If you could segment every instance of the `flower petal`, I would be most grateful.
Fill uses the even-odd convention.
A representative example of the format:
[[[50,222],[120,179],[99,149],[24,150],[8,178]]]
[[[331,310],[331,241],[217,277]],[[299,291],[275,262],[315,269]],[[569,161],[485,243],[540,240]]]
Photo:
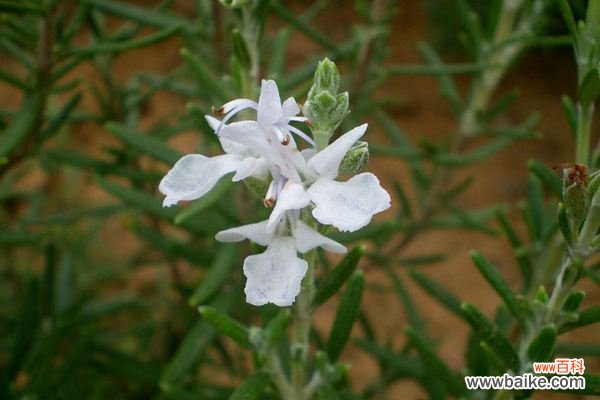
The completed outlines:
[[[293,210],[302,209],[310,204],[310,198],[302,185],[291,181],[287,181],[277,200],[276,204],[269,218],[267,228],[270,231],[274,230],[286,211]]]
[[[279,92],[275,81],[271,80],[263,80],[262,82],[260,95],[258,103],[257,121],[262,127],[267,128],[276,123],[283,115],[282,107]]]
[[[288,97],[290,98],[286,99],[282,105],[282,110],[283,116],[288,117],[292,117],[300,113],[300,109],[297,103],[293,97]]]
[[[363,136],[367,128],[367,124],[363,124],[342,135],[342,136],[312,157],[307,164],[308,168],[314,172],[316,176],[326,177],[332,179],[337,177],[340,164],[347,152],[358,139]]]
[[[298,219],[293,234],[296,241],[296,248],[301,253],[305,253],[317,247],[320,247],[327,251],[341,254],[346,253],[347,249],[341,244],[321,234]]]
[[[264,253],[249,256],[244,260],[243,272],[247,279],[245,288],[246,300],[250,304],[258,306],[270,303],[283,307],[292,305],[301,288],[301,282],[308,268],[307,262],[297,257],[294,239],[290,237],[277,237],[268,247]]]
[[[311,213],[320,222],[324,224],[330,224],[342,231],[354,231],[368,224],[373,215],[390,207],[390,196],[379,184],[378,180],[372,173],[362,173],[345,182],[339,182],[324,178],[317,180],[308,190],[308,194],[316,206]]]
[[[245,146],[247,152],[250,152],[268,159],[273,157],[270,155],[273,153],[270,145],[267,141],[259,124],[255,121],[238,121],[225,126],[220,132],[221,141],[226,140],[236,144]]]
[[[214,131],[216,131],[220,124],[220,120],[210,115],[205,115],[205,119],[210,127]]]
[[[242,160],[239,165],[234,176],[233,175],[232,181],[236,182],[244,179],[250,176],[253,176],[257,178],[262,178],[266,179],[267,170],[266,161],[264,158],[247,157]]]
[[[193,200],[201,197],[213,188],[220,178],[227,174],[236,170],[240,162],[239,156],[226,154],[213,157],[208,157],[197,154],[192,154],[185,156],[178,160],[171,170],[162,179],[159,185],[159,191],[167,196],[163,202],[163,206],[171,206],[182,200]]]
[[[215,239],[219,241],[228,243],[231,242],[237,242],[248,239],[262,246],[266,246],[273,240],[273,233],[268,233],[266,229],[267,222],[266,220],[260,222],[241,226],[221,231],[216,234]]]

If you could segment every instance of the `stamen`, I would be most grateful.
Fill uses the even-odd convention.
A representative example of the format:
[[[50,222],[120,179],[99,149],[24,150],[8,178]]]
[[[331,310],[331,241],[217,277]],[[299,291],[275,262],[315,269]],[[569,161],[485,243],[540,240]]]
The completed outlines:
[[[303,139],[307,142],[312,146],[314,147],[315,145],[315,141],[303,132],[297,128],[294,127],[290,125],[289,124],[286,128],[293,133],[297,135]]]
[[[273,126],[273,131],[278,140],[281,144],[286,145],[290,142],[289,138],[290,137],[286,138],[283,133],[277,126]]]
[[[264,206],[268,208],[270,208],[274,206],[277,196],[278,192],[276,188],[277,184],[276,185],[276,180],[272,180],[270,184],[269,185],[267,192],[263,201]]]
[[[241,111],[245,109],[251,108],[256,110],[258,107],[257,103],[251,100],[247,99],[237,99],[229,102],[223,105],[217,112],[221,111],[221,112],[226,114],[217,128],[214,132],[218,135],[225,124],[228,121],[234,116]]]
[[[217,109],[213,104],[211,107],[211,111],[213,115],[218,116],[220,116],[219,117],[224,115],[224,109],[225,108],[221,107]]]

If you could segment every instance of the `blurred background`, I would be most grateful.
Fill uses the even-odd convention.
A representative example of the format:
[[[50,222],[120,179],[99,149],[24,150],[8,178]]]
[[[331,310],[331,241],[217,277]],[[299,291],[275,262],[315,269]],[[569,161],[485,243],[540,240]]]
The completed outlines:
[[[217,194],[203,205],[161,209],[157,183],[180,153],[218,154],[218,148],[202,118],[212,106],[234,97],[233,91],[212,87],[201,73],[231,77],[228,10],[217,2],[139,0],[120,2],[136,8],[120,8],[115,1],[59,2],[53,22],[24,9],[0,13],[0,126],[5,136],[26,124],[28,133],[14,146],[2,142],[10,151],[0,168],[0,365],[4,371],[1,398],[43,399],[113,399],[184,398],[172,382],[201,398],[224,398],[251,369],[250,360],[230,340],[201,335],[207,328],[198,324],[197,303],[222,301],[226,310],[249,324],[258,324],[269,312],[243,304],[241,262],[251,247],[215,245],[213,233],[237,222],[254,222],[267,213],[245,188],[220,185]],[[411,160],[384,150],[394,145],[375,108],[385,109],[386,116],[410,143],[445,143],[458,126],[456,115],[441,95],[436,73],[383,73],[379,66],[426,65],[420,45],[427,42],[447,64],[463,65],[472,61],[459,40],[463,30],[454,0],[399,1],[374,20],[367,1],[278,1],[266,18],[260,76],[278,78],[282,97],[293,96],[302,104],[318,59],[327,56],[336,59],[342,75],[342,90],[350,91],[352,114],[347,125],[364,120],[371,124],[365,137],[372,149],[368,167],[392,194],[396,184],[403,185],[407,203],[418,204],[419,197],[411,188]],[[559,40],[530,46],[515,60],[493,95],[494,100],[517,91],[519,96],[494,122],[495,127],[515,126],[537,112],[536,132],[444,177],[450,186],[472,178],[451,203],[466,212],[501,206],[520,234],[527,232],[517,205],[528,196],[528,160],[535,159],[549,166],[574,161],[573,138],[561,105],[561,95],[576,93],[576,67],[559,11],[550,8],[541,27],[544,37],[557,36]],[[487,214],[479,220],[444,219],[418,229],[418,236],[402,244],[407,232],[380,229],[376,236],[335,237],[348,243],[366,243],[367,252],[391,251],[391,265],[432,338],[440,357],[457,372],[464,368],[469,326],[429,297],[409,276],[408,270],[416,268],[461,299],[475,304],[490,316],[501,302],[472,265],[468,252],[475,248],[493,262],[513,288],[522,282],[509,242],[503,236],[497,222]],[[404,327],[414,322],[376,254],[361,261],[368,282],[361,311],[370,321],[355,326],[354,337],[374,336],[383,347],[400,348],[405,344]],[[373,398],[408,399],[430,397],[421,384],[410,379],[386,379],[386,366],[356,341],[351,343],[340,359],[350,365],[350,384],[357,392],[386,380],[373,394]],[[196,293],[209,267],[219,262],[227,266],[217,289]],[[326,334],[337,311],[337,298],[317,310],[315,331]],[[597,346],[600,338],[597,326],[566,333],[563,341]],[[403,202],[395,191],[392,209],[376,217],[377,228],[401,219]],[[468,92],[474,72],[453,74],[460,93]],[[195,348],[183,362],[179,350],[191,331],[197,335]],[[585,281],[586,304],[598,304],[600,296],[595,282]],[[584,355],[588,371],[600,371],[599,352]],[[348,58],[327,44],[359,43]],[[470,2],[479,15],[486,15],[488,1]],[[182,59],[182,47],[189,48],[198,64]],[[304,21],[318,33],[300,29],[289,18]],[[476,148],[489,139],[475,137],[465,148]],[[584,398],[579,396],[538,394],[534,398]],[[586,2],[572,2],[575,13],[581,17]],[[361,47],[361,38],[370,35],[375,39]],[[368,86],[384,75],[385,85]],[[372,53],[364,66],[361,51]],[[580,355],[574,346],[567,353]]]

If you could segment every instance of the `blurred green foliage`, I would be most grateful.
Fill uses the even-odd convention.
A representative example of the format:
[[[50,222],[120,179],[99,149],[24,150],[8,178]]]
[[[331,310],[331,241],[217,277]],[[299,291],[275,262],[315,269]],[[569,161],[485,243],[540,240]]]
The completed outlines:
[[[386,138],[370,142],[371,156],[398,158],[410,170],[410,182],[392,181],[398,212],[357,232],[331,234],[348,246],[362,242],[336,266],[320,254],[315,308],[336,296],[341,300],[328,332],[311,332],[316,351],[307,368],[320,372],[319,398],[378,398],[399,380],[413,379],[430,398],[493,398],[504,393],[465,391],[462,375],[527,371],[531,360],[549,359],[553,353],[598,356],[598,344],[580,345],[561,341],[559,334],[600,321],[597,305],[578,312],[582,298],[572,271],[599,284],[598,264],[583,263],[599,243],[575,241],[586,232],[585,223],[576,224],[566,208],[564,180],[539,161],[531,161],[527,198],[520,208],[526,233],[519,232],[503,205],[491,204],[481,209],[464,209],[460,197],[475,179],[456,180],[457,171],[482,162],[518,140],[537,137],[535,115],[513,126],[496,125],[497,117],[518,100],[514,92],[497,101],[494,95],[506,71],[541,37],[545,44],[564,44],[570,40],[559,10],[572,10],[574,20],[587,18],[583,1],[563,2],[562,8],[539,1],[525,2],[514,16],[505,10],[505,1],[445,2],[430,6],[433,24],[452,43],[462,36],[467,63],[447,65],[431,45],[420,45],[423,65],[395,65],[389,61],[392,19],[402,4],[388,0],[344,2],[353,19],[344,41],[333,40],[312,21],[338,11],[328,0],[294,4],[273,0],[221,2],[207,0],[138,2],[110,0],[0,0],[0,79],[3,97],[14,100],[0,111],[0,399],[169,399],[280,398],[260,353],[264,348],[275,349],[281,360],[289,360],[286,331],[291,315],[272,307],[252,308],[243,302],[240,252],[214,242],[215,231],[257,220],[267,212],[245,189],[222,181],[212,194],[184,208],[162,208],[156,186],[164,171],[181,156],[171,144],[192,132],[202,154],[216,151],[217,141],[203,117],[212,107],[239,96],[255,97],[260,77],[276,78],[283,93],[303,99],[311,86],[316,62],[327,55],[343,68],[342,89],[350,91],[350,114],[341,129],[367,119]],[[444,259],[444,254],[405,255],[404,250],[424,233],[438,229],[473,230],[488,233],[503,232],[514,249],[514,264],[521,271],[522,287],[516,291],[481,253],[472,253],[474,264],[503,302],[491,318],[417,269]],[[415,140],[394,121],[393,108],[396,99],[380,90],[395,76],[433,75],[457,122],[457,129],[434,141],[427,136]],[[404,280],[411,279],[471,328],[464,369],[455,372],[437,354],[438,334],[427,329],[427,313],[408,290]],[[377,332],[374,321],[380,317],[359,306],[364,291],[376,290],[358,265],[382,269],[389,280],[385,289],[395,294],[410,324],[401,347],[385,338],[399,332]],[[356,345],[376,360],[378,376],[359,393],[350,385],[347,365],[336,360],[348,345]],[[179,58],[165,60],[166,71],[149,71],[136,62],[146,47],[181,48]],[[578,113],[579,101],[593,105],[597,92],[590,89],[591,98],[563,99],[566,115],[581,139],[592,115]],[[291,59],[290,50],[299,35],[320,50]],[[174,112],[155,109],[160,95],[181,106]],[[458,74],[470,76],[468,90],[460,90],[453,77]],[[587,393],[598,395],[598,377],[588,376]],[[593,161],[589,140],[581,152]],[[409,276],[400,273],[398,266],[412,269]],[[508,393],[523,399],[532,393]],[[593,206],[582,217],[591,221]],[[597,162],[588,163],[591,172],[598,170]],[[573,76],[582,89],[591,88]],[[584,71],[598,72],[596,63]],[[583,189],[594,198],[591,186]]]

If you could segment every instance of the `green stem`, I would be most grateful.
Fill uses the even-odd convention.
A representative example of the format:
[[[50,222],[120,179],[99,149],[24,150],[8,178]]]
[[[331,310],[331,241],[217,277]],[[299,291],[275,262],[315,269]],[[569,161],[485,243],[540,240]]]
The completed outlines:
[[[594,104],[590,103],[589,105],[585,105],[579,104],[577,110],[578,114],[577,119],[576,146],[576,155],[575,159],[577,164],[589,165],[590,149],[590,143],[592,119],[594,111]]]
[[[308,267],[307,272],[302,282],[301,291],[297,298],[293,321],[293,333],[291,346],[292,364],[291,372],[292,378],[292,386],[294,395],[293,400],[305,400],[306,373],[307,361],[310,344],[310,331],[313,309],[312,305],[315,289],[314,282],[316,258],[316,250],[312,250],[308,256]]]

